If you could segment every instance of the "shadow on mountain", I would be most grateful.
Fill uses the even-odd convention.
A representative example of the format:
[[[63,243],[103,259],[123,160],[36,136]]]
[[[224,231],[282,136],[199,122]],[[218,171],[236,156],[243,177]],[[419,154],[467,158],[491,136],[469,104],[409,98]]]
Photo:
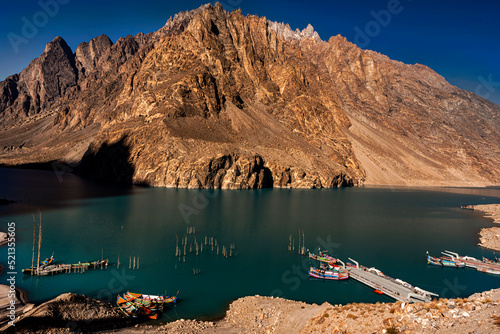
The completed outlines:
[[[95,153],[90,147],[78,165],[75,169],[75,174],[91,178],[115,182],[122,184],[132,185],[133,176],[135,171],[134,167],[130,162],[130,148],[125,144],[126,137],[124,137],[117,142],[112,144],[104,143]]]
[[[44,163],[18,165],[7,168],[0,168],[0,198],[5,198],[17,202],[12,205],[0,205],[0,215],[10,215],[35,211],[46,208],[58,208],[81,204],[74,202],[86,199],[129,195],[138,188],[132,185],[134,167],[129,163],[130,153],[129,147],[125,143],[126,137],[115,143],[103,145],[95,151],[89,150],[80,162],[73,164],[68,164],[56,161]]]

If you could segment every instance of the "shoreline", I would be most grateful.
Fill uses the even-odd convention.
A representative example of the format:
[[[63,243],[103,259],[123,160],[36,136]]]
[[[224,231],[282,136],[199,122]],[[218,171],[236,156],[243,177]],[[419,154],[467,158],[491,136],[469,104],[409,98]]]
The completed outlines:
[[[6,325],[10,327],[9,323],[12,319],[8,317],[11,312],[8,307],[11,306],[11,299],[15,299],[15,302],[13,304],[15,308],[15,315],[14,322],[23,314],[28,311],[32,309],[35,305],[28,302],[25,291],[15,288],[15,298],[12,298],[9,296],[10,288],[8,285],[0,284],[0,327]]]
[[[397,301],[388,303],[352,303],[344,305],[333,305],[326,302],[319,305],[271,297],[253,296],[238,298],[231,303],[225,317],[217,321],[180,320],[159,324],[143,323],[144,321],[127,318],[112,305],[80,295],[66,293],[24,312],[16,321],[16,327],[11,327],[7,324],[0,325],[0,330],[21,333],[43,332],[48,333],[60,333],[59,328],[70,325],[85,332],[134,334],[145,333],[209,334],[218,333],[347,333],[369,334],[396,333],[431,333],[447,334],[472,332],[476,330],[482,333],[492,333],[498,331],[500,324],[500,288],[474,294],[466,298],[439,299],[429,302],[408,304]]]
[[[479,241],[478,246],[495,251],[500,251],[500,227],[491,227],[487,228],[482,228],[479,233]],[[487,204],[485,205],[468,205],[467,208],[472,210],[477,211],[482,213],[484,218],[492,219],[494,224],[500,224],[500,204]]]
[[[8,237],[7,233],[3,232],[0,232],[0,247],[6,244],[7,244]]]

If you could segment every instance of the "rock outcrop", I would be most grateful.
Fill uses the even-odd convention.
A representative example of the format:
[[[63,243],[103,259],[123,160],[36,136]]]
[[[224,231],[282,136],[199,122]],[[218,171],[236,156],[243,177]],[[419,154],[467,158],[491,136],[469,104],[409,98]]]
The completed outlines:
[[[167,187],[244,189],[268,187],[313,188],[347,186],[360,183],[428,185],[487,185],[500,183],[500,123],[490,121],[500,117],[500,107],[475,95],[450,85],[442,77],[423,65],[406,65],[374,52],[360,49],[339,35],[323,42],[311,26],[293,32],[289,26],[254,16],[243,16],[241,11],[226,12],[219,3],[181,13],[168,20],[165,26],[156,32],[121,38],[114,44],[104,35],[79,45],[74,54],[60,37],[48,44],[44,53],[24,70],[0,83],[0,118],[3,129],[0,138],[0,164],[67,163],[74,171],[90,176]]]

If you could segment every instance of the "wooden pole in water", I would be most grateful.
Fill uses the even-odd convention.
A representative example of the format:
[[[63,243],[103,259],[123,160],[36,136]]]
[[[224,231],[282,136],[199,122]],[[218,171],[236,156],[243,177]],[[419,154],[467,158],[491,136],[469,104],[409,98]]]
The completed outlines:
[[[302,239],[303,243],[302,248],[302,255],[305,255],[305,243],[304,230],[302,230]]]
[[[36,234],[35,217],[33,212],[33,241],[32,258],[31,275],[33,275],[34,263],[34,256],[35,246]]]
[[[178,243],[178,235],[176,232],[176,252],[175,256],[177,257],[178,253],[178,248],[179,250]]]
[[[132,262],[131,256],[130,254],[129,261],[129,269],[131,269],[131,262],[132,264],[131,260]]]
[[[41,216],[41,212],[39,212],[40,219],[39,232],[38,253],[37,270],[37,275],[39,271],[40,255],[41,248],[42,236],[42,229]]]
[[[298,235],[298,252],[300,255],[300,246],[301,244],[300,240],[301,232],[300,234],[300,230],[299,228]]]
[[[138,255],[137,262],[137,269],[139,269],[139,258],[140,258]]]
[[[119,268],[120,263],[119,258],[119,252],[118,254],[117,267],[118,270]]]
[[[133,260],[133,268],[135,271],[136,267],[136,258],[134,255]]]

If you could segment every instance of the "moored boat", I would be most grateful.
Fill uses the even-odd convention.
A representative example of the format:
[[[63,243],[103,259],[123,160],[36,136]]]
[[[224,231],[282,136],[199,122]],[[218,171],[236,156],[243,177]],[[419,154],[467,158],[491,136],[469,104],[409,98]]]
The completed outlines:
[[[309,256],[310,258],[321,262],[325,262],[331,264],[337,263],[337,259],[327,254],[326,251],[319,251],[319,253],[318,254],[310,253],[309,251]]]
[[[487,258],[483,256],[482,258],[482,262],[489,264],[500,264],[500,259],[496,257],[492,260]]]
[[[427,253],[427,263],[432,265],[448,267],[462,268],[465,267],[465,263],[457,260],[450,257],[445,256],[437,258],[435,257],[430,256],[428,252]]]
[[[151,319],[157,319],[158,315],[155,311],[159,309],[155,306],[154,308],[152,303],[149,303],[135,297],[126,293],[125,295],[124,293],[123,299],[124,299],[131,303],[143,314],[147,316]]]
[[[335,267],[329,270],[310,267],[309,274],[310,277],[322,279],[335,280],[343,280],[349,278],[349,273],[344,270],[339,268],[335,268]]]
[[[175,296],[161,295],[152,295],[136,293],[131,292],[127,291],[126,295],[133,297],[145,303],[146,304],[150,304],[152,308],[153,307],[156,307],[155,306],[159,308],[165,304],[176,303],[178,296],[179,292],[179,290]]]
[[[128,317],[132,317],[136,319],[137,315],[138,308],[134,305],[120,296],[117,296],[117,304],[120,310],[125,313]]]
[[[54,258],[53,257],[53,253],[52,256],[49,258],[47,258],[43,261],[39,263],[38,270],[39,271],[43,269],[49,265],[53,263]],[[22,272],[25,274],[36,274],[37,270],[37,266],[29,268],[23,269],[22,268]]]

